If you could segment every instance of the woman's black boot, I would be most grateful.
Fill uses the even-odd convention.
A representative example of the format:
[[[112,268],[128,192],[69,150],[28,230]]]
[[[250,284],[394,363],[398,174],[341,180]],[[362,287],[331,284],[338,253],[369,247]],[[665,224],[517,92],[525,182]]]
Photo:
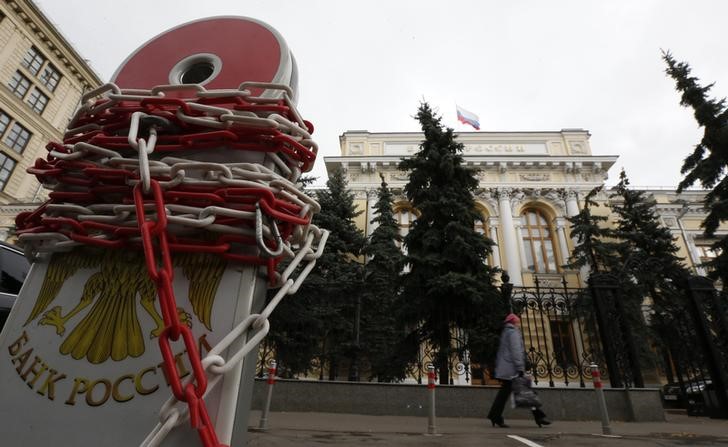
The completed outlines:
[[[531,410],[535,420],[535,421],[539,427],[546,426],[550,425],[552,423],[546,418],[546,414],[538,408],[535,408]]]

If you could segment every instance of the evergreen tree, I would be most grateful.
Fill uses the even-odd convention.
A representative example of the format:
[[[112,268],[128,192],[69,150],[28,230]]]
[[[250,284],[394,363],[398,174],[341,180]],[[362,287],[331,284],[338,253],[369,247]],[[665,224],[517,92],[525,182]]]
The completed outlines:
[[[571,224],[571,236],[576,239],[576,244],[570,258],[570,263],[564,266],[571,269],[578,269],[588,266],[592,272],[604,272],[613,271],[619,264],[617,253],[617,243],[610,240],[614,235],[612,230],[602,225],[607,221],[608,217],[592,214],[592,209],[599,206],[593,198],[601,191],[602,186],[598,186],[590,191],[585,198],[583,206],[578,215],[566,218]]]
[[[649,343],[648,328],[643,315],[643,304],[646,297],[650,298],[652,302],[651,308],[654,318],[652,322],[657,342],[663,333],[660,323],[668,313],[674,313],[675,306],[682,301],[679,290],[688,274],[677,254],[678,248],[669,229],[661,225],[655,210],[655,201],[648,198],[644,191],[629,189],[629,181],[624,169],[620,173],[620,182],[614,187],[614,194],[609,195],[613,202],[611,207],[617,218],[614,236],[619,239],[618,249],[621,266],[618,277],[622,284],[622,300],[626,315],[633,337],[642,341],[637,343],[642,363],[653,363],[655,359]]]
[[[620,174],[620,181],[615,187],[610,199],[621,199],[610,206],[617,217],[617,226],[613,235],[621,241],[618,248],[622,259],[623,271],[643,287],[645,291],[658,301],[657,290],[673,287],[673,283],[678,283],[686,277],[687,273],[681,258],[676,255],[679,250],[669,229],[661,225],[655,210],[655,201],[647,197],[644,191],[629,189],[629,181],[623,169]]]
[[[319,347],[324,331],[324,326],[318,315],[316,307],[319,303],[315,299],[318,287],[313,287],[304,282],[296,295],[285,297],[270,316],[270,331],[266,338],[265,343],[271,347],[278,364],[278,373],[281,377],[293,378],[311,371],[312,361],[321,352]],[[268,293],[268,300],[274,296],[278,289],[271,289]]]
[[[667,64],[666,73],[676,81],[676,89],[682,93],[681,105],[692,108],[697,122],[704,130],[703,136],[690,155],[685,158],[681,171],[685,176],[678,187],[678,192],[699,182],[702,187],[711,190],[705,197],[704,202],[708,214],[702,224],[706,237],[714,237],[719,225],[728,219],[728,177],[725,172],[728,167],[728,110],[724,99],[716,100],[707,96],[713,85],[701,86],[698,79],[690,74],[692,69],[686,62],[677,63],[669,52],[663,52],[663,58]],[[724,284],[728,284],[728,238],[724,236],[711,246],[719,255],[706,264],[711,271],[710,276],[721,279]]]
[[[371,376],[376,377],[378,381],[390,381],[403,379],[406,373],[407,359],[401,356],[401,343],[404,337],[403,331],[398,328],[396,313],[396,301],[400,288],[400,275],[404,266],[404,257],[399,246],[403,242],[393,212],[393,196],[382,176],[382,182],[378,192],[378,199],[374,207],[374,217],[370,223],[377,225],[370,237],[365,251],[368,261],[365,268],[365,282],[362,301],[362,352],[369,361]]]
[[[330,231],[325,250],[304,284],[308,284],[307,292],[312,301],[316,316],[322,326],[320,337],[320,361],[329,363],[329,380],[335,379],[344,361],[350,359],[354,353],[354,322],[357,297],[362,288],[362,268],[357,259],[361,254],[365,241],[363,233],[356,226],[353,219],[362,213],[356,210],[353,193],[349,190],[344,171],[339,168],[330,175],[326,189],[318,191],[316,195],[321,208],[320,212],[314,216],[313,223]]]
[[[503,313],[493,311],[483,314],[483,301],[498,303],[500,298],[492,283],[493,269],[486,265],[493,241],[475,231],[474,223],[478,216],[474,207],[473,191],[479,185],[473,171],[465,168],[462,155],[463,145],[455,141],[452,128],[443,129],[440,118],[435,114],[427,103],[421,103],[417,115],[425,137],[418,152],[400,162],[399,169],[409,172],[409,181],[405,188],[407,199],[420,212],[404,241],[408,251],[406,259],[410,269],[403,279],[403,290],[400,301],[401,321],[415,328],[420,340],[426,340],[436,351],[436,361],[441,383],[448,383],[449,373],[448,368],[452,350],[452,335],[454,328],[470,329],[481,318],[502,321]]]
[[[356,260],[364,246],[364,237],[352,220],[361,213],[355,209],[353,195],[347,188],[344,172],[339,169],[330,175],[326,190],[317,191],[315,195],[321,207],[321,211],[314,215],[313,223],[321,228],[329,230],[330,234],[323,253],[316,265],[295,295],[283,299],[271,316],[271,331],[267,338],[273,345],[283,375],[291,377],[311,371],[313,359],[318,359],[322,374],[324,366],[328,364],[329,380],[336,378],[342,362],[350,357],[353,347],[353,321],[357,293],[361,290],[362,276],[361,266]],[[304,185],[311,182],[311,178],[301,178]],[[272,289],[269,293],[269,300],[276,292]]]

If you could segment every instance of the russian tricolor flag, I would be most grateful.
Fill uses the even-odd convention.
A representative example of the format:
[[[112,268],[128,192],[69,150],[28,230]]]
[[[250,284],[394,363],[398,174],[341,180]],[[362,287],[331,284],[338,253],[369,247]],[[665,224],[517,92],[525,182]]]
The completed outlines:
[[[456,104],[457,116],[458,120],[463,124],[467,124],[471,126],[477,130],[480,130],[479,120],[478,116],[473,113],[466,110],[457,105]]]

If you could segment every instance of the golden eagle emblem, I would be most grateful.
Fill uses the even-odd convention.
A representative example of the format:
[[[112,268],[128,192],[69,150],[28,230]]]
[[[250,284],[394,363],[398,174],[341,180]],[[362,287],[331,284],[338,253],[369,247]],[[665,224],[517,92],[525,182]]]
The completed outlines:
[[[50,260],[46,274],[35,304],[24,326],[42,315],[37,324],[54,326],[58,335],[65,336],[67,322],[90,306],[91,308],[65,338],[59,349],[62,355],[70,355],[77,360],[85,357],[93,364],[101,363],[110,358],[117,361],[142,355],[145,349],[144,339],[137,314],[137,298],[145,312],[154,320],[156,327],[150,332],[150,339],[158,336],[164,328],[164,322],[155,305],[157,298],[156,288],[148,275],[143,255],[135,251],[116,250],[106,251],[89,248],[82,248],[67,252],[54,254]],[[173,265],[182,269],[183,274],[189,281],[188,298],[195,317],[211,331],[211,313],[216,293],[226,266],[226,261],[219,256],[205,253],[180,253],[173,255]],[[77,305],[65,314],[59,305],[46,310],[57,296],[65,282],[79,270],[99,268],[86,282]],[[180,319],[185,325],[192,326],[191,316],[178,307]]]

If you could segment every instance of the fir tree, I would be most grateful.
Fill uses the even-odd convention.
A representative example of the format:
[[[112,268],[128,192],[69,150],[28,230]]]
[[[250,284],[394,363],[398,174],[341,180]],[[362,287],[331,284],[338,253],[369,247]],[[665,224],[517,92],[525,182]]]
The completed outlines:
[[[266,344],[271,346],[278,364],[278,373],[281,377],[293,378],[311,371],[312,361],[320,352],[319,346],[324,332],[324,324],[318,316],[317,308],[318,302],[315,298],[317,294],[317,287],[313,287],[304,282],[298,292],[294,295],[283,299],[270,316],[270,331],[266,338]],[[273,289],[268,292],[268,299],[273,297],[278,289]]]
[[[282,300],[271,317],[271,331],[269,338],[274,345],[277,357],[287,375],[292,376],[310,371],[313,358],[318,358],[322,374],[324,366],[328,364],[329,380],[335,380],[344,361],[350,357],[353,349],[353,324],[356,299],[362,285],[362,271],[357,259],[364,245],[364,236],[354,223],[354,218],[361,213],[355,209],[353,194],[348,190],[344,172],[340,168],[332,173],[327,183],[327,189],[318,191],[315,195],[321,207],[321,211],[313,216],[313,224],[330,231],[324,252],[309,275],[295,295]]]
[[[407,365],[407,358],[402,358],[401,343],[404,333],[398,327],[396,315],[396,301],[400,288],[400,275],[404,266],[404,257],[399,247],[402,241],[398,225],[393,214],[393,196],[382,176],[382,182],[378,192],[378,199],[374,207],[374,217],[370,223],[378,225],[370,236],[365,252],[368,260],[365,269],[365,282],[362,303],[362,352],[369,361],[371,376],[379,381],[390,381],[404,379]]]
[[[704,204],[708,214],[702,224],[706,237],[714,237],[719,225],[728,219],[728,177],[725,172],[728,167],[728,110],[724,99],[716,100],[707,96],[713,85],[701,86],[698,79],[691,75],[691,68],[686,62],[677,63],[669,52],[663,52],[663,58],[667,64],[666,73],[676,81],[676,89],[682,93],[681,105],[692,108],[698,125],[704,129],[703,137],[690,155],[685,158],[681,171],[685,176],[678,187],[678,192],[699,182],[702,187],[711,190],[705,197]],[[721,279],[724,284],[728,284],[728,239],[724,236],[711,246],[719,255],[706,264],[711,271],[710,276]]]
[[[415,327],[420,340],[426,340],[436,351],[436,361],[441,383],[448,383],[449,373],[448,368],[452,350],[452,335],[454,328],[469,329],[481,318],[502,321],[502,313],[494,311],[483,314],[483,301],[498,302],[499,297],[492,283],[493,269],[487,266],[487,257],[491,251],[492,241],[474,230],[474,223],[478,216],[474,207],[473,191],[479,185],[473,171],[465,168],[462,155],[463,145],[455,141],[452,128],[443,129],[441,122],[427,103],[422,103],[417,113],[425,138],[416,154],[400,162],[399,169],[409,172],[409,181],[405,188],[407,199],[420,212],[404,241],[408,251],[406,259],[410,269],[403,279],[403,290],[400,302],[401,321]]]
[[[576,244],[570,258],[570,263],[564,266],[571,269],[578,269],[588,266],[592,272],[599,272],[612,271],[619,263],[617,255],[617,244],[609,239],[613,237],[613,231],[602,225],[607,221],[608,217],[592,214],[592,209],[599,206],[593,198],[601,191],[602,186],[598,186],[590,191],[584,199],[583,207],[577,215],[566,218],[571,224],[571,236],[576,239]]]
[[[327,188],[316,193],[321,210],[313,219],[314,224],[330,231],[325,250],[319,259],[307,282],[313,289],[313,300],[317,318],[321,321],[323,332],[321,336],[321,361],[329,362],[329,380],[335,379],[344,361],[352,358],[354,346],[354,315],[357,298],[362,288],[362,268],[357,259],[360,255],[365,243],[364,234],[355,226],[354,219],[362,212],[355,209],[353,192],[349,191],[344,171],[339,168],[331,174],[326,184]]]
[[[613,235],[622,241],[618,248],[622,259],[623,271],[629,275],[649,293],[654,295],[656,290],[665,288],[682,281],[688,275],[681,258],[677,256],[678,248],[675,244],[673,236],[669,229],[661,225],[655,210],[655,201],[647,197],[644,191],[629,189],[629,181],[624,169],[620,173],[620,181],[614,188],[614,193],[610,197],[613,201],[611,207],[617,218],[617,226]],[[652,297],[658,299],[656,295]]]
[[[661,225],[655,210],[655,201],[648,198],[644,191],[629,189],[629,181],[624,169],[620,173],[620,181],[613,189],[611,210],[616,214],[617,220],[614,236],[619,239],[618,248],[621,266],[618,277],[621,281],[622,299],[626,317],[630,326],[633,337],[642,340],[637,345],[640,351],[641,363],[654,362],[653,352],[649,349],[648,328],[643,317],[643,304],[646,297],[650,298],[652,302],[651,308],[654,316],[653,327],[658,326],[666,314],[674,311],[675,306],[682,301],[679,291],[687,277],[687,271],[677,255],[678,248],[669,229]],[[665,331],[658,330],[658,337]]]

